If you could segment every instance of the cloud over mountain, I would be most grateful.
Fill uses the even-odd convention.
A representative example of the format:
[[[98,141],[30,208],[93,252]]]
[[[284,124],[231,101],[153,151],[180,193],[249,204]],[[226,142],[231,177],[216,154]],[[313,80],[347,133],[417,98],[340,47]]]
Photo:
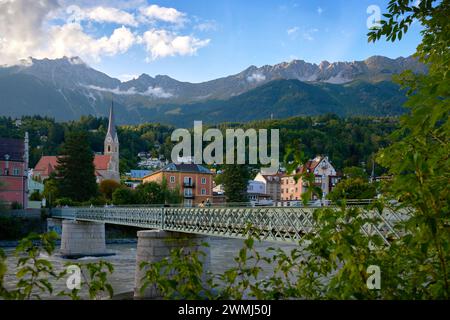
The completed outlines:
[[[183,34],[181,28],[189,20],[187,14],[172,8],[163,7],[156,5],[145,5],[132,9],[128,8],[122,9],[106,5],[73,4],[69,5],[65,1],[51,0],[30,1],[26,0],[16,0],[14,1],[0,1],[0,60],[3,65],[13,65],[24,59],[31,57],[41,59],[45,58],[54,59],[66,56],[79,56],[87,61],[98,61],[105,56],[112,56],[126,53],[135,45],[141,46],[148,54],[148,62],[169,56],[184,55],[194,55],[201,48],[209,44],[210,39],[201,39],[191,34]],[[176,32],[166,24],[177,26]],[[158,25],[162,23],[167,25]]]

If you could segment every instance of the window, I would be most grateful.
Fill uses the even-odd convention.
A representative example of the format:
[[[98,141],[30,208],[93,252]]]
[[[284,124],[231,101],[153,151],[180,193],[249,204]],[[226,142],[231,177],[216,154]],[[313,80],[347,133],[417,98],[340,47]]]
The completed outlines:
[[[192,195],[192,189],[184,189],[184,196],[189,197],[193,196]]]
[[[202,188],[201,190],[201,194],[204,195],[206,195],[206,189]]]
[[[201,184],[206,184],[206,178],[204,177],[202,178],[201,179]]]
[[[322,183],[322,178],[321,177],[317,177],[316,175],[315,179],[315,183]]]
[[[13,171],[13,175],[16,176],[20,175],[20,169],[18,168],[14,168]]]
[[[192,184],[192,178],[190,177],[184,177],[183,180],[185,185],[191,186]]]
[[[111,152],[111,147],[112,146],[108,145],[108,152]]]
[[[170,183],[175,183],[175,176],[170,176]]]

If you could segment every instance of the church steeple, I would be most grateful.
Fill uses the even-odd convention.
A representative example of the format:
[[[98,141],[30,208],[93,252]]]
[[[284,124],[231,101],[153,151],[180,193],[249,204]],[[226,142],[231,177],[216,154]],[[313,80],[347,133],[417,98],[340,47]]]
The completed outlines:
[[[116,130],[114,114],[114,106],[112,102],[109,114],[109,119],[108,130],[105,138],[104,145],[104,155],[109,155],[110,157],[108,168],[108,175],[109,179],[113,179],[117,181],[121,180],[120,179],[119,172],[119,142],[118,135]]]
[[[113,101],[112,101],[110,109],[109,118],[108,130],[107,135],[111,136],[113,139],[115,138],[117,134],[116,131],[114,117],[114,108]]]

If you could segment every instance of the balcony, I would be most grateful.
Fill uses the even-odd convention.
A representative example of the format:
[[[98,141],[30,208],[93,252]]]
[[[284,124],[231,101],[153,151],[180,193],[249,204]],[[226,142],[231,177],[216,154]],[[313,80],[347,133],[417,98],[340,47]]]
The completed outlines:
[[[194,199],[194,194],[192,193],[184,193],[184,198],[187,199]]]
[[[184,181],[183,183],[183,187],[186,188],[193,188],[195,185],[196,184],[192,181]]]

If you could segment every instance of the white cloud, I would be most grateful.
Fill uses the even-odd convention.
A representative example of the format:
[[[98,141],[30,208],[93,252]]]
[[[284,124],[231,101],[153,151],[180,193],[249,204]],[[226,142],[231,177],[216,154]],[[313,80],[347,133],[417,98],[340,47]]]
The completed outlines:
[[[115,77],[117,78],[123,82],[126,82],[131,80],[136,79],[140,76],[136,74],[122,74]]]
[[[304,29],[306,30],[301,29],[297,26],[290,28],[287,30],[287,34],[293,39],[298,39],[296,38],[300,35],[303,39],[310,41],[313,41],[314,39],[314,33],[318,32],[319,30],[316,28]]]
[[[320,16],[323,12],[323,9],[320,7],[317,8],[317,12]]]
[[[125,53],[135,44],[142,45],[149,54],[149,60],[178,55],[182,56],[195,55],[198,49],[208,45],[210,39],[199,39],[193,35],[182,35],[173,31],[165,30],[160,27],[154,27],[143,34],[136,30],[141,20],[140,14],[145,14],[146,22],[152,23],[161,22],[171,23],[172,29],[183,25],[187,21],[187,15],[173,8],[167,8],[154,5],[144,7],[141,0],[132,0],[143,10],[138,10],[137,15],[132,13],[137,9],[119,6],[120,2],[115,1],[97,0],[90,1],[84,0],[41,0],[37,1],[21,0],[0,0],[0,64],[5,65],[17,64],[20,60],[32,57],[39,59],[46,58],[53,59],[57,58],[79,56],[87,62],[98,61],[104,56],[112,56]],[[122,25],[110,33],[98,37],[97,32],[108,29],[96,29],[91,25],[92,21],[99,24],[112,23]],[[206,24],[194,29],[203,30],[212,27]]]
[[[217,29],[217,23],[213,21],[209,21],[201,23],[200,23],[194,26],[194,29],[204,32],[209,31],[216,31]]]
[[[298,33],[299,29],[300,28],[296,26],[291,28],[290,27],[287,31],[288,36],[289,35],[293,35],[297,33]]]
[[[302,34],[303,39],[310,41],[313,41],[315,39],[313,35],[319,31],[317,28],[310,28],[312,29],[305,30]]]
[[[0,58],[1,64],[13,64],[21,59],[25,59],[32,56],[39,44],[45,41],[45,34],[42,30],[44,21],[49,13],[59,8],[57,0],[35,1],[18,0],[16,1],[0,1]]]
[[[187,20],[186,14],[177,10],[174,8],[161,7],[157,5],[151,5],[147,7],[140,8],[140,12],[144,18],[146,18],[151,21],[161,21],[174,24],[183,25]]]
[[[251,83],[258,83],[266,80],[266,77],[262,73],[256,72],[251,75],[247,77],[247,81]]]
[[[33,56],[37,58],[47,57],[48,58],[56,58],[64,56],[74,56],[79,55],[90,60],[98,61],[103,55],[112,56],[121,53],[125,53],[136,41],[135,37],[129,29],[123,26],[114,30],[110,37],[104,36],[100,38],[94,38],[86,34],[79,23],[70,23],[62,26],[52,26],[49,32],[49,43],[46,49],[41,50],[37,50]]]
[[[98,22],[103,22],[119,24],[137,27],[138,24],[133,14],[115,8],[109,7],[100,7],[89,8],[83,9],[75,5],[71,5],[66,9],[66,13],[70,15],[68,19],[69,22],[79,22],[85,20],[93,21]]]
[[[161,30],[151,29],[153,30],[146,31],[140,39],[139,42],[144,43],[147,51],[151,56],[148,60],[149,61],[170,56],[174,56],[178,55],[183,56],[191,56],[196,54],[197,50],[207,45],[210,41],[210,39],[205,39],[201,40],[192,36],[180,36],[173,32],[165,30]]]
[[[171,93],[165,91],[160,87],[153,87],[149,86],[147,90],[145,92],[141,92],[137,91],[134,87],[132,87],[125,91],[119,89],[118,87],[113,89],[100,87],[92,85],[88,85],[90,86],[84,86],[87,88],[92,89],[97,91],[108,92],[118,95],[135,95],[148,96],[158,98],[169,98],[173,96]]]

